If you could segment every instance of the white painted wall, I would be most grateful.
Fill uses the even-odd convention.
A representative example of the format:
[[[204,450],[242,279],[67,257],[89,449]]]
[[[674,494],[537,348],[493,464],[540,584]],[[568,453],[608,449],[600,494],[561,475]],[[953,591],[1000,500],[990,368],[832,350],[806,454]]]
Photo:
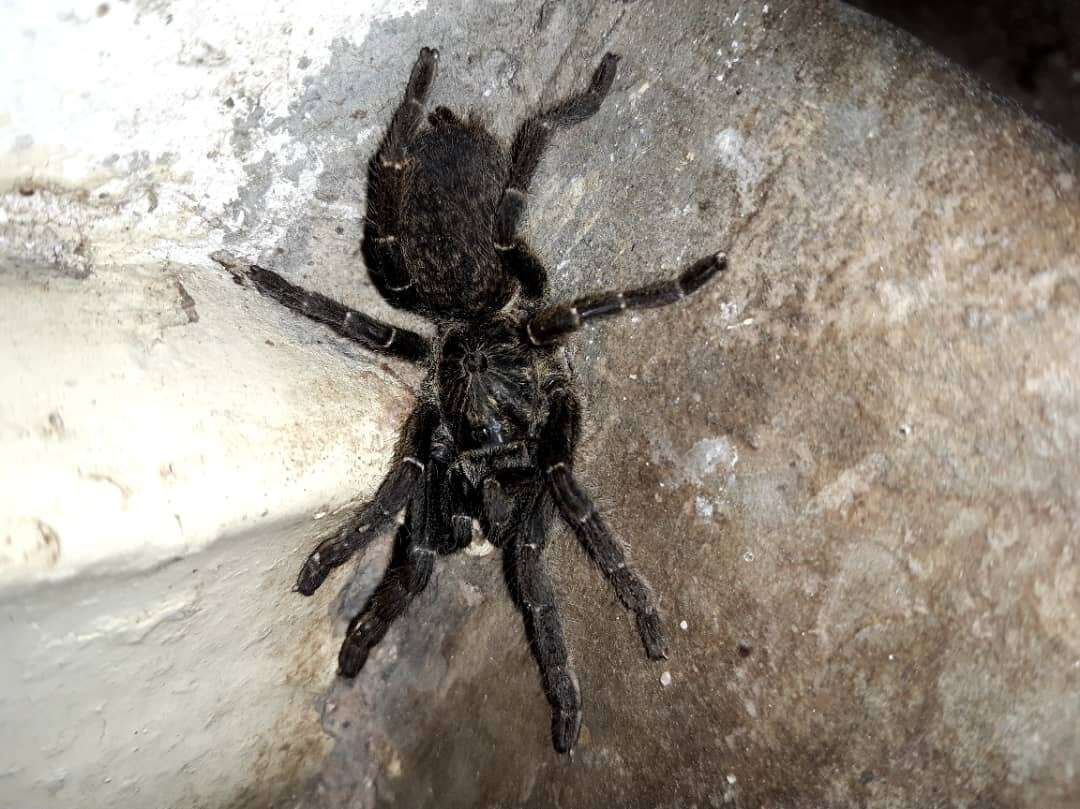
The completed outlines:
[[[319,155],[298,139],[253,128],[242,151],[234,143],[235,104],[258,103],[272,115],[284,114],[306,75],[323,67],[334,38],[363,39],[373,22],[416,11],[423,3],[371,0],[150,2],[69,3],[2,0],[0,9],[0,296],[0,746],[0,807],[170,807],[221,805],[300,781],[328,744],[314,713],[313,695],[333,676],[329,591],[309,601],[288,592],[305,551],[348,500],[368,494],[384,470],[397,426],[410,402],[407,388],[382,367],[233,282],[207,256],[225,243],[239,255],[254,255],[304,214],[321,168]],[[248,165],[269,158],[271,163],[306,161],[297,181],[273,181],[260,221],[237,222],[234,203]]]

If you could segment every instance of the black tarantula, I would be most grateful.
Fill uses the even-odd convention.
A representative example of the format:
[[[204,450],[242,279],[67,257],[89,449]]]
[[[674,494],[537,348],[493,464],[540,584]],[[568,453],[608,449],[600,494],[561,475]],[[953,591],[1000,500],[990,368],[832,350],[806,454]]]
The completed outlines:
[[[444,106],[427,115],[429,127],[421,130],[424,108],[436,71],[438,51],[424,47],[414,65],[404,95],[368,167],[368,197],[362,251],[372,282],[388,303],[435,321],[434,339],[377,321],[322,295],[299,288],[272,271],[251,265],[246,274],[260,292],[378,353],[420,364],[428,370],[416,406],[402,429],[390,471],[371,500],[336,534],[321,542],[302,567],[295,590],[311,596],[329,574],[391,526],[403,509],[389,568],[361,612],[351,620],[339,656],[340,674],[355,677],[391,623],[428,584],[436,555],[456,552],[470,544],[474,519],[502,554],[510,591],[519,608],[553,713],[554,749],[569,753],[577,741],[581,722],[580,688],[570,665],[554,593],[542,559],[550,523],[558,510],[633,615],[649,659],[667,657],[666,639],[649,585],[629,565],[623,548],[572,473],[582,409],[559,345],[563,337],[597,317],[673,303],[700,288],[727,265],[724,254],[711,255],[685,267],[677,279],[622,292],[604,292],[545,306],[546,270],[518,233],[530,181],[555,131],[582,122],[595,114],[612,86],[619,56],[605,54],[586,89],[532,115],[521,124],[508,151],[473,115],[465,122]]]

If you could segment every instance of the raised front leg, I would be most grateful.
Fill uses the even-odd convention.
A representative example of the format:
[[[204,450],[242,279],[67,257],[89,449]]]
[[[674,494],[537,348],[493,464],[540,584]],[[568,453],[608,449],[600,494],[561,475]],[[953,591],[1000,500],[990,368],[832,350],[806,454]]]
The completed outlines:
[[[511,168],[509,178],[497,211],[496,222],[496,242],[508,246],[515,235],[518,222],[525,206],[525,196],[534,174],[555,130],[581,123],[596,113],[610,90],[615,77],[619,56],[609,53],[604,56],[592,77],[589,87],[584,91],[566,98],[526,119],[519,127],[511,147]]]
[[[365,548],[376,537],[387,530],[412,496],[427,464],[432,433],[438,421],[438,409],[432,405],[422,403],[410,416],[403,429],[395,451],[395,459],[390,471],[380,485],[375,495],[339,533],[321,542],[304,563],[294,589],[304,595],[310,596],[318,589],[331,571]]]
[[[510,176],[496,211],[495,230],[495,244],[507,272],[519,278],[524,295],[535,298],[541,297],[546,287],[546,274],[541,264],[517,233],[526,205],[526,194],[534,174],[555,130],[582,122],[595,114],[612,86],[619,57],[609,52],[603,57],[586,90],[564,99],[526,119],[519,128],[512,143]]]
[[[526,336],[535,345],[544,345],[580,328],[590,319],[617,314],[628,309],[652,308],[674,303],[698,290],[716,275],[727,269],[727,257],[723,252],[699,260],[684,268],[677,279],[619,292],[604,292],[583,296],[572,301],[544,308],[531,316],[526,323]]]
[[[562,517],[578,537],[586,551],[599,567],[626,608],[634,613],[638,631],[650,659],[666,658],[668,654],[667,642],[651,589],[643,577],[631,567],[622,544],[617,540],[589,497],[572,475],[573,452],[579,430],[580,408],[578,401],[569,389],[562,388],[552,392],[550,414],[542,434],[539,452],[540,465],[551,493]]]
[[[536,501],[520,534],[514,538],[505,551],[504,562],[509,589],[522,613],[531,650],[539,668],[544,689],[552,708],[552,735],[554,747],[559,753],[569,753],[576,743],[580,732],[582,710],[579,684],[569,660],[561,622],[550,579],[545,571],[542,556],[551,517],[551,504],[548,495],[542,490],[537,492]]]
[[[373,281],[379,290],[392,304],[407,307],[412,298],[411,290],[412,282],[407,273],[398,238],[400,231],[400,207],[404,176],[407,166],[407,149],[423,119],[424,108],[437,71],[438,50],[423,47],[414,65],[402,100],[396,110],[376,152],[368,164],[367,210],[362,246],[362,253]]]

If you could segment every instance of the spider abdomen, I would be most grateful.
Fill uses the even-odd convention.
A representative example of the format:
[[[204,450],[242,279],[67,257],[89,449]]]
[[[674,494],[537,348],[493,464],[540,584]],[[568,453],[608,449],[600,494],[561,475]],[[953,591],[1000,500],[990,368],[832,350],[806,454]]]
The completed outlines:
[[[419,299],[430,314],[446,318],[479,318],[502,309],[515,290],[515,283],[508,277],[495,250],[492,236],[495,212],[510,170],[507,155],[497,140],[478,123],[462,124],[455,119],[419,134],[409,149],[402,208],[405,213],[401,238],[403,255]]]

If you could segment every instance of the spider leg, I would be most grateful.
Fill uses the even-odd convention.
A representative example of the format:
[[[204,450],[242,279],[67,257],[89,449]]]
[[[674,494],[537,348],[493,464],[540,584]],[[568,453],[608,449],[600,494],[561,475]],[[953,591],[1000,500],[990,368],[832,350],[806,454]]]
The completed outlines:
[[[411,298],[411,285],[398,239],[400,226],[400,204],[407,165],[406,150],[423,120],[424,107],[437,71],[438,50],[422,48],[414,65],[402,100],[396,109],[378,148],[368,163],[367,216],[361,249],[372,279],[381,293],[394,305],[402,305]]]
[[[477,511],[475,488],[458,467],[452,466],[447,469],[445,489],[445,511],[449,528],[449,543],[443,552],[450,553],[462,550],[472,543],[473,531],[473,516]]]
[[[507,522],[511,515],[513,504],[500,482],[493,476],[485,479],[482,485],[482,504],[484,520],[492,534],[498,532]]]
[[[516,235],[525,207],[525,193],[555,130],[575,125],[589,118],[597,112],[612,86],[620,56],[608,52],[594,72],[588,88],[536,113],[521,124],[512,142],[510,175],[497,209],[495,221],[495,244],[507,272],[519,278],[524,295],[535,298],[542,296],[546,283],[546,273],[525,242]]]
[[[419,363],[430,355],[430,345],[427,339],[411,330],[395,327],[365,315],[319,293],[306,290],[293,284],[275,272],[252,264],[246,273],[260,293],[272,298],[290,309],[328,326],[335,332],[358,343],[373,352]]]
[[[347,677],[355,677],[365,664],[371,649],[381,641],[393,621],[403,613],[414,598],[426,587],[433,571],[438,535],[433,529],[433,513],[439,494],[436,476],[425,474],[424,484],[415,488],[405,521],[398,530],[393,556],[384,576],[360,613],[351,620],[339,654],[339,673]]]
[[[496,213],[496,242],[508,247],[515,235],[518,221],[525,208],[525,196],[534,173],[555,130],[581,123],[596,113],[610,90],[615,76],[619,56],[607,53],[593,74],[589,87],[584,91],[570,96],[524,120],[515,135],[511,148],[511,166],[509,178]]]
[[[615,537],[589,497],[572,474],[573,451],[579,431],[580,406],[575,395],[567,388],[561,387],[552,392],[550,414],[541,437],[539,459],[547,484],[562,517],[578,537],[586,551],[599,567],[626,608],[634,613],[637,627],[648,657],[652,659],[666,658],[668,654],[667,642],[651,589],[643,577],[630,566],[625,549]]]
[[[496,249],[505,271],[518,279],[522,294],[527,298],[538,300],[544,296],[547,288],[547,272],[541,261],[523,239],[515,237],[507,247],[496,242]]]
[[[436,128],[445,127],[462,127],[465,125],[455,113],[445,106],[437,106],[428,116],[428,122],[431,126]]]
[[[561,622],[550,579],[544,569],[542,554],[552,513],[550,497],[542,490],[537,493],[535,504],[527,516],[523,530],[507,548],[504,561],[509,589],[522,613],[531,649],[539,668],[545,692],[552,707],[552,733],[554,748],[560,753],[569,753],[577,742],[581,724],[581,701],[578,680],[570,665]]]
[[[593,318],[617,314],[628,309],[652,308],[676,302],[699,289],[716,275],[727,269],[727,257],[723,252],[699,260],[685,267],[677,279],[619,292],[604,292],[583,296],[569,302],[547,307],[533,314],[526,322],[526,335],[533,345],[549,344],[564,335],[582,327],[585,322]]]
[[[395,462],[374,496],[338,534],[321,542],[304,563],[294,589],[306,596],[312,595],[324,581],[332,569],[344,563],[358,551],[362,551],[376,537],[387,529],[412,495],[427,463],[432,432],[438,419],[438,411],[433,405],[423,404],[414,410],[404,427],[395,452]]]

